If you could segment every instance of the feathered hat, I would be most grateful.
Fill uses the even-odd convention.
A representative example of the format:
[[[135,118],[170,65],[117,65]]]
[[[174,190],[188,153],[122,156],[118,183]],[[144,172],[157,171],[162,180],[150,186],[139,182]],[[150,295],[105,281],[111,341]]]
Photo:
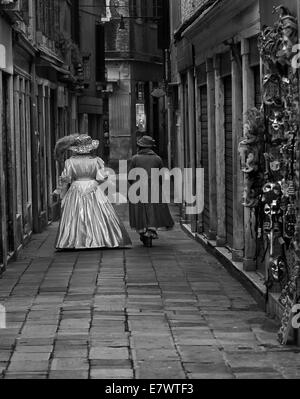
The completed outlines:
[[[100,144],[98,140],[93,140],[89,135],[83,134],[78,137],[77,137],[75,141],[75,145],[72,145],[70,148],[71,151],[78,154],[87,154],[94,150],[98,148]]]
[[[74,134],[72,135],[63,137],[57,141],[54,152],[54,156],[57,161],[62,161],[64,156],[65,152],[69,150],[75,153],[80,154],[87,154],[99,147],[99,140],[94,140],[89,136],[85,134]]]
[[[81,135],[77,134],[72,134],[74,135],[65,136],[58,140],[55,146],[54,152],[54,156],[55,160],[60,161],[64,160],[63,159],[63,157],[66,151],[70,149],[70,147],[76,145],[77,138]]]

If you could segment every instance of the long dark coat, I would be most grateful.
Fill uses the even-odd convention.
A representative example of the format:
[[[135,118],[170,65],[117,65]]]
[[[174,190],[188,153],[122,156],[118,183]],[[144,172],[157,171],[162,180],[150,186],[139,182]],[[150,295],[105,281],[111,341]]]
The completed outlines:
[[[140,202],[136,204],[129,202],[129,212],[130,226],[136,230],[140,230],[151,227],[160,228],[166,228],[170,229],[174,226],[174,222],[170,213],[168,205],[162,202],[162,195],[159,195],[159,203],[151,203],[151,172],[152,168],[163,169],[163,163],[161,158],[151,149],[147,149],[140,150],[131,160],[130,170],[134,168],[142,168],[147,171],[149,178],[148,183],[148,196],[149,200],[147,204],[145,204]],[[162,193],[161,181],[160,183],[159,192]]]

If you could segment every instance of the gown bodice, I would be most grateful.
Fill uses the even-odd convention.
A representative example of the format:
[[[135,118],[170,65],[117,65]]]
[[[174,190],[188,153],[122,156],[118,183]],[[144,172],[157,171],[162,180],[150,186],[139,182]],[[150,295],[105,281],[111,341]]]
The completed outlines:
[[[97,157],[85,156],[74,156],[66,161],[65,166],[64,176],[71,181],[82,180],[98,180],[96,181],[104,180],[105,176],[104,167],[104,163],[101,159]]]

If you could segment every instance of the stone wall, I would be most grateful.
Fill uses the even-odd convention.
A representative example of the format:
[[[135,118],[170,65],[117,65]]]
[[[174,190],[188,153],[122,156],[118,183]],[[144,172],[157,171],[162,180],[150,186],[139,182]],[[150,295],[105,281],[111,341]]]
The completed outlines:
[[[183,21],[184,21],[191,17],[196,10],[208,1],[209,0],[182,0],[181,3],[181,7],[182,17]]]

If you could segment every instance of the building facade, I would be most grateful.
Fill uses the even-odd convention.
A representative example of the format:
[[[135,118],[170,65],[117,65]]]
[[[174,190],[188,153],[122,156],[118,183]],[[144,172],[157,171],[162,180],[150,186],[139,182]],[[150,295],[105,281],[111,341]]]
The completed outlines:
[[[283,4],[296,18],[298,2],[291,0],[281,2],[252,0],[234,1],[198,0],[200,1],[173,1],[171,8],[171,42],[172,78],[169,93],[169,120],[172,137],[173,166],[204,169],[204,210],[201,214],[190,216],[185,214],[183,203],[182,219],[184,224],[189,226],[192,233],[209,243],[246,272],[256,272],[258,279],[264,279],[268,284],[270,280],[270,265],[274,255],[268,246],[269,238],[258,230],[259,217],[254,208],[242,204],[247,180],[242,170],[239,152],[240,144],[245,138],[245,127],[247,120],[247,112],[253,108],[267,112],[263,99],[265,91],[264,80],[267,68],[263,62],[259,38],[264,26],[274,26],[277,16],[273,9]],[[280,284],[273,284],[269,292],[281,292]],[[281,240],[280,251],[288,253],[285,240]],[[269,310],[282,314],[283,310],[282,306],[272,310],[269,302]],[[299,162],[295,163],[294,169],[299,168]],[[299,209],[295,203],[295,209],[299,214]]]
[[[161,88],[164,80],[164,44],[159,39],[162,25],[163,9],[161,1],[131,0],[112,0],[107,2],[105,22],[106,51],[105,55],[106,63],[107,84],[106,93],[108,103],[109,125],[110,160],[112,165],[121,159],[128,159],[136,150],[136,139],[139,134],[143,135],[146,131],[156,139],[158,144],[158,150],[162,156],[167,157],[167,133],[166,116],[164,104],[165,96],[157,97],[151,95],[155,89]],[[168,14],[166,19],[168,23]]]
[[[53,152],[56,141],[59,137],[75,132],[78,128],[78,117],[77,100],[82,91],[82,79],[76,67],[82,60],[76,35],[76,1],[40,0],[0,1],[0,90],[1,94],[0,107],[0,122],[1,140],[0,144],[1,180],[1,229],[0,262],[1,268],[5,267],[9,259],[13,258],[34,232],[39,232],[59,216],[59,204],[53,201],[52,194],[56,186],[60,168],[54,161]]]
[[[78,30],[80,46],[82,57],[83,85],[82,94],[79,99],[78,109],[79,115],[79,129],[81,133],[89,133],[94,139],[98,139],[100,143],[98,155],[107,162],[108,160],[108,139],[105,135],[108,117],[107,102],[103,96],[103,90],[105,87],[105,72],[104,49],[104,25],[101,20],[101,16],[106,14],[106,4],[105,0],[87,0],[89,1],[80,0],[78,3],[79,30]]]

